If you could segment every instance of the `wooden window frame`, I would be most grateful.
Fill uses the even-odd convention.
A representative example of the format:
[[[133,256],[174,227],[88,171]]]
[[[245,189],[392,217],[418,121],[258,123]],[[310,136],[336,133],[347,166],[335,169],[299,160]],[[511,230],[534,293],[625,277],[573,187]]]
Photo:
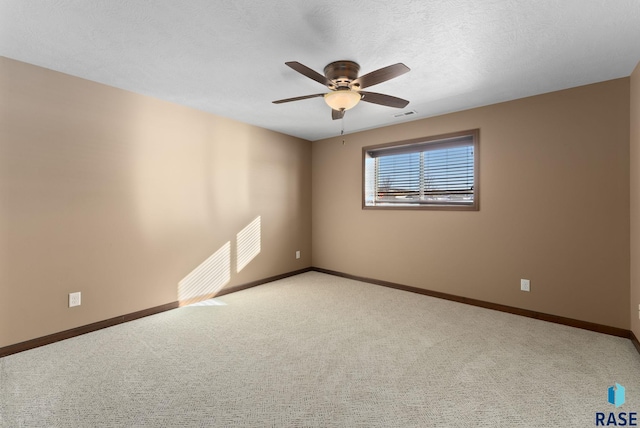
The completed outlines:
[[[479,211],[480,203],[480,185],[479,174],[480,168],[479,161],[480,157],[479,144],[479,129],[469,130],[424,137],[370,146],[366,146],[362,148],[362,183],[361,188],[362,210],[439,210],[462,211]],[[366,170],[366,160],[371,157],[370,152],[383,151],[399,153],[419,151],[419,148],[430,145],[445,147],[451,144],[446,141],[450,141],[463,137],[471,137],[473,142],[473,157],[474,167],[473,176],[474,180],[473,187],[473,204],[422,203],[413,205],[366,205],[366,187],[367,183]]]

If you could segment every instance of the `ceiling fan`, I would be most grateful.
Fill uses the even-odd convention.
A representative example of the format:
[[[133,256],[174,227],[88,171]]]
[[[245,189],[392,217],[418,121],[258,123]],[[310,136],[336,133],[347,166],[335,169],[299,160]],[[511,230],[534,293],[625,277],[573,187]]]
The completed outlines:
[[[332,109],[332,120],[344,118],[345,111],[357,105],[359,101],[363,101],[396,108],[404,108],[410,102],[400,98],[374,92],[362,91],[362,89],[381,83],[404,74],[410,70],[406,65],[399,63],[376,70],[362,76],[358,77],[360,66],[352,61],[343,60],[329,63],[324,69],[324,76],[299,62],[286,62],[285,64],[294,70],[326,86],[331,92],[309,95],[272,101],[274,104],[278,104],[318,97],[324,97],[325,101]]]

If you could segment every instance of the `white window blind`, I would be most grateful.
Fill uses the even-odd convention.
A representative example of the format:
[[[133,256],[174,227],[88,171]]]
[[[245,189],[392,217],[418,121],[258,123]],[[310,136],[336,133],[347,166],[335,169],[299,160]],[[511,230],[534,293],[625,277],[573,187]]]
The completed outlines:
[[[476,191],[476,153],[477,148],[476,133],[466,135],[376,148],[365,149],[365,207],[419,207],[438,206],[443,207],[452,206],[477,208]]]

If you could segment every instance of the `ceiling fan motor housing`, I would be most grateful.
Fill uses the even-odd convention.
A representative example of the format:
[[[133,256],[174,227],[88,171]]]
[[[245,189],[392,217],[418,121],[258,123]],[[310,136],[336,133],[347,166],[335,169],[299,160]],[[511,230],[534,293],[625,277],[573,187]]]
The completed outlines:
[[[333,82],[334,87],[330,89],[349,89],[352,81],[357,79],[360,68],[358,64],[352,61],[343,60],[330,63],[324,69],[324,73],[326,78]],[[355,84],[353,89],[358,89]]]

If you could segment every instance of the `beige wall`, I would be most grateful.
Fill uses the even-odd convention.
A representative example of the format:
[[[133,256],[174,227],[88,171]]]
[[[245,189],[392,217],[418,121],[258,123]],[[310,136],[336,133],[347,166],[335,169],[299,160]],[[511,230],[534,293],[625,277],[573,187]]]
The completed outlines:
[[[640,245],[640,193],[639,67],[626,78],[355,134],[311,143],[241,123],[0,57],[0,347],[178,300],[191,283],[184,278],[211,255],[228,255],[205,267],[225,288],[312,266],[634,330],[639,338],[640,268],[636,261]],[[361,210],[361,148],[365,146],[480,127],[481,205],[479,212]],[[260,216],[260,253],[237,273],[238,233]],[[81,290],[83,306],[67,308],[67,293]],[[519,278],[532,279],[532,293],[519,292]],[[210,289],[187,289],[187,294],[206,294]],[[295,249],[303,251],[301,260],[294,259]]]
[[[313,177],[312,264],[316,267],[443,292],[626,329],[629,321],[629,77],[591,85],[349,135],[345,139],[335,138],[312,142]],[[480,128],[480,211],[390,211],[361,209],[361,147],[370,145],[465,130]],[[531,293],[519,291],[519,278],[531,279]]]
[[[631,291],[630,295],[631,329],[637,338],[640,338],[640,313],[639,309],[640,301],[640,62],[632,74],[630,80],[630,158],[631,178],[630,182],[631,220]]]
[[[310,142],[0,57],[0,347],[178,300],[178,283],[207,258],[223,248],[207,271],[218,279],[208,286],[233,286],[310,266],[310,181],[311,147]],[[260,252],[241,272],[236,272],[237,233],[260,216]],[[67,294],[82,291],[82,306],[68,309]],[[213,290],[207,289],[181,291],[182,295],[204,294]],[[248,249],[257,249],[251,239],[259,233],[250,233]],[[294,259],[296,249],[303,251],[301,260]]]

